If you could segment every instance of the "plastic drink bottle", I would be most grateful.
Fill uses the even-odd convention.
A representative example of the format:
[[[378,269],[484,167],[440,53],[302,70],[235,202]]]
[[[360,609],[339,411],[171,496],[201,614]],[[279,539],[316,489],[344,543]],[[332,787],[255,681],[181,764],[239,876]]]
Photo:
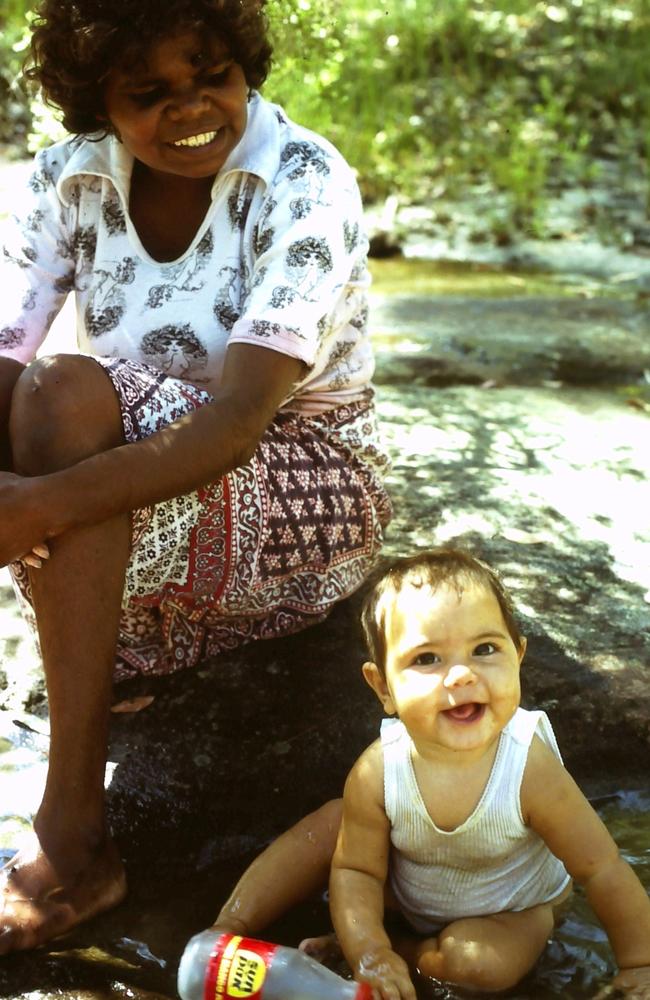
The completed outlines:
[[[372,991],[369,985],[345,980],[304,953],[296,949],[209,929],[191,937],[181,959],[178,975],[178,991],[182,1000],[372,1000]]]

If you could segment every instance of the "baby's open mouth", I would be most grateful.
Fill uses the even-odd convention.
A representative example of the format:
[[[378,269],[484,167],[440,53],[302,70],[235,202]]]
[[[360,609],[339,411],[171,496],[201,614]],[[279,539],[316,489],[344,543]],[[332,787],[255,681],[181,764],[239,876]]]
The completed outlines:
[[[466,703],[461,705],[450,708],[444,712],[445,716],[457,722],[468,723],[476,721],[483,716],[485,709],[485,704],[479,703]]]

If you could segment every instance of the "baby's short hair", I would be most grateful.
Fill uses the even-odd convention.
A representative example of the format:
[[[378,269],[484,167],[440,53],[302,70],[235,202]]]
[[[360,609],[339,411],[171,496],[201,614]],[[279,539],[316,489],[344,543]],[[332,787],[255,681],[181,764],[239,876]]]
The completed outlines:
[[[514,605],[511,597],[497,573],[487,564],[467,551],[450,547],[424,550],[413,555],[394,559],[388,565],[384,564],[371,579],[371,588],[365,598],[361,613],[361,622],[370,658],[381,670],[385,671],[386,653],[385,610],[380,612],[379,607],[383,597],[388,594],[398,595],[406,583],[417,587],[426,586],[434,590],[444,585],[455,587],[460,595],[466,585],[472,584],[486,587],[493,593],[499,605],[507,629],[517,649],[521,648],[522,636],[514,617]]]
[[[156,43],[183,30],[197,29],[203,34],[213,32],[228,46],[230,54],[243,70],[249,88],[259,88],[270,70],[272,47],[268,37],[268,24],[263,10],[266,0],[40,0],[35,12],[32,32],[31,53],[25,73],[26,78],[39,86],[47,103],[63,111],[63,123],[69,132],[80,135],[105,134],[110,128],[105,121],[104,90],[108,73],[113,69],[134,64]]]

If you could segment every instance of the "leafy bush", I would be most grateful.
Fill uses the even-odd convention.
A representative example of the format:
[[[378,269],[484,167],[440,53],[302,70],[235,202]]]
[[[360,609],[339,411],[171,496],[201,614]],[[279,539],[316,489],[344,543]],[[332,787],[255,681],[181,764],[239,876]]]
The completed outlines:
[[[11,143],[25,148],[31,119],[28,98],[20,83],[20,76],[22,63],[29,36],[27,17],[28,0],[4,0],[3,8],[0,12],[0,143]]]
[[[611,156],[642,169],[646,166],[650,136],[650,0],[538,0],[401,0],[380,5],[373,0],[279,0],[271,5],[279,60],[266,92],[285,106],[291,115],[330,137],[359,171],[366,198],[379,197],[396,190],[423,202],[439,191],[458,196],[468,183],[483,181],[508,195],[514,222],[534,227],[544,193],[567,183],[589,184],[594,178],[596,157]]]

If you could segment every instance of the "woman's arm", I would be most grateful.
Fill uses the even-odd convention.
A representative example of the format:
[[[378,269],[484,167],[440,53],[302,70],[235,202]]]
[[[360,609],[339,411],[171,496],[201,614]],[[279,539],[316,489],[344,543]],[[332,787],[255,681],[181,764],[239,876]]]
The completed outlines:
[[[359,759],[350,773],[344,791],[343,817],[330,877],[330,906],[333,924],[344,954],[357,980],[368,982],[384,1000],[415,1000],[415,994],[406,963],[394,951],[383,924],[384,910],[384,889],[388,868],[390,836],[390,825],[384,809],[382,748],[378,740]]]
[[[540,739],[535,739],[531,748],[522,786],[522,811],[527,822],[544,840],[550,849],[564,864],[571,876],[584,887],[589,902],[608,935],[620,971],[635,969],[650,976],[650,900],[646,891],[629,865],[622,859],[611,835],[569,774],[551,751]]]
[[[2,253],[0,266],[2,278],[2,299],[0,303],[0,355],[26,364],[33,360],[46,337],[52,323],[75,284],[76,249],[73,234],[67,226],[73,213],[62,204],[57,193],[56,182],[70,147],[59,146],[37,152],[29,180],[13,199],[11,217],[2,226]]]
[[[19,557],[44,540],[81,525],[93,523],[191,491],[216,479],[249,460],[270,421],[301,375],[302,362],[264,347],[236,344],[228,348],[222,380],[213,402],[188,414],[145,439],[99,453],[71,467],[51,474],[29,478],[6,475],[0,479],[0,525],[13,526],[0,534],[0,565]]]

